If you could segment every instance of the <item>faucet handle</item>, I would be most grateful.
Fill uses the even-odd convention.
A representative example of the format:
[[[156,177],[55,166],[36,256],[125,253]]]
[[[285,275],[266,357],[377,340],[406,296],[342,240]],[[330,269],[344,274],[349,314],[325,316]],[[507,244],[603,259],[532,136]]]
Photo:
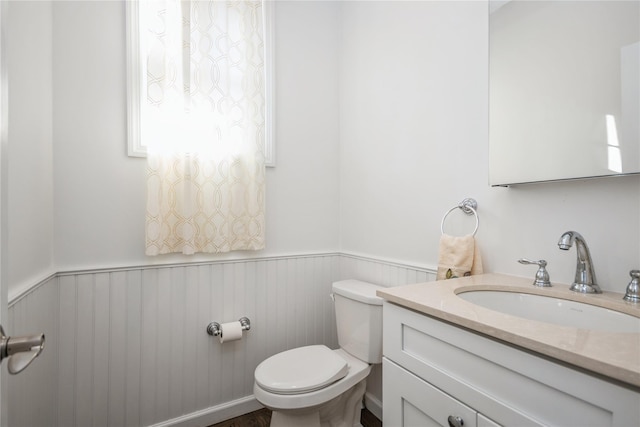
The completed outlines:
[[[640,270],[631,270],[629,273],[632,279],[628,285],[625,296],[622,298],[626,301],[635,303],[640,302]]]
[[[546,269],[547,264],[546,260],[533,261],[525,258],[522,258],[518,260],[519,263],[527,265],[538,265],[539,267],[536,273],[535,278],[533,285],[539,287],[551,287],[550,276]]]

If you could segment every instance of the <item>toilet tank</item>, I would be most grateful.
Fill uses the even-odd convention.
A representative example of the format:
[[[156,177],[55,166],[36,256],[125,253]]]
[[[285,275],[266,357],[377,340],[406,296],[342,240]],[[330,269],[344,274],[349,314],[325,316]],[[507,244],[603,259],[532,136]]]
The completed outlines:
[[[339,345],[344,350],[361,360],[373,364],[382,362],[382,298],[376,296],[376,290],[385,288],[369,283],[356,280],[345,280],[333,283],[332,287],[335,304],[335,311]]]

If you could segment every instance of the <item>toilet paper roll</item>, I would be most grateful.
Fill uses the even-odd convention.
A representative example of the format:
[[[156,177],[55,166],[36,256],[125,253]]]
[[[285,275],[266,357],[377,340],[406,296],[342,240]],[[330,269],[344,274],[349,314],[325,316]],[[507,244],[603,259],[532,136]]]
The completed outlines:
[[[242,338],[242,327],[239,321],[224,323],[220,326],[221,333],[219,339],[220,343],[224,343],[226,342],[238,340]]]

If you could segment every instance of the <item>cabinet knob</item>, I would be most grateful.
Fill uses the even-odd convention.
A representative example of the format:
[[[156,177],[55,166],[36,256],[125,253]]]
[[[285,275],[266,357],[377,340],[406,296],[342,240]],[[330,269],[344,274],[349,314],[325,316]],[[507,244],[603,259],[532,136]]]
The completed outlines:
[[[465,424],[462,418],[458,416],[451,415],[447,418],[449,427],[461,427]]]

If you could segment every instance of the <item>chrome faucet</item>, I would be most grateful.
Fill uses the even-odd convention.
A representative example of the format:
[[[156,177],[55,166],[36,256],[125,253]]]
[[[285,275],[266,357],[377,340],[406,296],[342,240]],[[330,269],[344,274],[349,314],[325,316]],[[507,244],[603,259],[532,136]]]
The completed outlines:
[[[575,278],[570,288],[573,291],[583,293],[594,293],[598,294],[602,292],[596,281],[595,273],[589,249],[583,237],[578,233],[574,231],[570,231],[563,233],[558,242],[559,249],[566,250],[571,248],[574,242],[576,243],[577,259]]]

